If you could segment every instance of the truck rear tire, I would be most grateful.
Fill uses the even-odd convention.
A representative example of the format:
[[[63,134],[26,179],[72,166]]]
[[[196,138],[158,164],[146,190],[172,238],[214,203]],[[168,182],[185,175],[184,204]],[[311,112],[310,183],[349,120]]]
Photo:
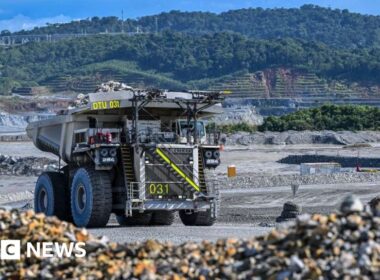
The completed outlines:
[[[56,172],[45,172],[40,175],[38,179],[35,187],[34,198],[34,206],[35,212],[39,213],[43,213],[47,216],[55,216],[62,220],[67,221],[71,221],[70,204],[68,189],[67,183],[64,174]]]
[[[152,214],[152,218],[150,222],[151,225],[166,226],[172,225],[174,221],[174,212],[172,211],[154,211]]]
[[[116,215],[116,218],[120,226],[144,226],[149,225],[152,219],[152,213],[148,212],[143,213],[135,212],[137,213],[133,213],[131,217],[127,217],[126,215]]]
[[[201,212],[187,212],[184,210],[180,210],[179,213],[180,218],[183,224],[187,226],[212,226],[215,222],[216,220],[217,219],[211,216],[211,211],[209,210]]]
[[[112,188],[110,176],[106,171],[97,171],[92,168],[79,168],[75,173],[72,181],[71,192],[71,208],[74,224],[79,227],[103,227],[107,225],[112,209]]]

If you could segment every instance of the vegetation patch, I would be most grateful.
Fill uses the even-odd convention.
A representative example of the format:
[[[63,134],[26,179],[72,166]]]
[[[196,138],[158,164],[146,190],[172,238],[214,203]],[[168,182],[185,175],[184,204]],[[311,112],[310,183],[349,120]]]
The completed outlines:
[[[224,133],[231,134],[229,133],[243,132],[247,132],[252,133],[257,131],[257,126],[252,125],[245,122],[239,122],[241,123],[231,124],[223,124],[219,125],[215,123],[209,123],[207,126],[207,130],[212,132],[213,131],[218,131]]]
[[[351,131],[370,130],[380,130],[380,108],[368,106],[356,105],[331,105],[327,104],[320,107],[302,110],[286,115],[278,117],[272,116],[265,119],[263,124],[259,128],[260,131],[278,131],[280,132],[290,130],[302,131],[303,130],[331,130],[338,131],[347,130]]]

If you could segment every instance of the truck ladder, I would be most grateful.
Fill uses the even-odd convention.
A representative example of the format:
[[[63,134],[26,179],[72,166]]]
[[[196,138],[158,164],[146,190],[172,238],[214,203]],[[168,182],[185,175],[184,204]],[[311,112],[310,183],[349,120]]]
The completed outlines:
[[[203,157],[201,149],[199,149],[198,156],[198,174],[199,184],[202,192],[204,193],[208,193],[207,191],[207,187],[206,182],[204,170]]]
[[[203,173],[206,173],[207,178],[207,183],[205,186],[206,190],[207,188],[207,193],[213,197],[211,205],[211,214],[213,218],[217,218],[219,214],[220,204],[220,193],[219,188],[218,186],[219,182],[217,179],[217,175],[214,168],[214,170],[204,170]]]
[[[134,169],[133,159],[131,151],[132,151],[132,147],[128,145],[122,145],[121,148],[121,155],[123,170],[124,179],[125,185],[127,192],[127,215],[130,216],[132,215],[132,201],[135,197],[134,198],[135,191],[133,190],[134,186],[133,182],[136,182],[136,178],[135,174]]]

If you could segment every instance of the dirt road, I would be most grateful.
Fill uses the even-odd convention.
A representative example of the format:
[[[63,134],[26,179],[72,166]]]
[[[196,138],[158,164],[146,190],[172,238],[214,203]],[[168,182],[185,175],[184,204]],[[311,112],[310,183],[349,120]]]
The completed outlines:
[[[215,240],[219,238],[234,237],[247,238],[251,236],[263,234],[275,226],[279,226],[275,222],[276,217],[280,215],[283,203],[290,200],[300,205],[303,213],[327,213],[336,209],[343,197],[349,194],[354,194],[360,197],[363,202],[367,202],[374,197],[380,194],[380,182],[361,182],[361,183],[301,185],[294,198],[289,186],[246,188],[242,189],[237,185],[221,190],[222,198],[220,216],[217,224],[212,227],[184,227],[177,218],[174,225],[167,227],[117,227],[115,219],[111,219],[108,227],[103,229],[90,229],[94,235],[107,235],[112,241],[125,242],[130,242],[154,239],[179,243],[190,240],[199,241],[206,239]],[[284,147],[274,146],[265,146],[252,149],[234,149],[223,152],[222,157],[223,163],[217,171],[220,180],[226,181],[225,171],[228,165],[233,163],[237,166],[239,176],[262,174],[299,174],[299,169],[298,165],[279,164],[277,160],[290,154],[313,153],[335,154],[340,153],[354,154],[355,151],[344,150],[338,146],[325,145],[325,146],[289,146]],[[14,207],[18,208],[32,205],[34,185],[37,178],[33,177],[22,177],[0,176],[0,206]],[[0,143],[0,153],[5,154],[12,153],[17,156],[50,156],[46,153],[42,154],[28,142],[14,144],[8,143]],[[360,150],[363,155],[377,154],[379,148],[367,149]]]

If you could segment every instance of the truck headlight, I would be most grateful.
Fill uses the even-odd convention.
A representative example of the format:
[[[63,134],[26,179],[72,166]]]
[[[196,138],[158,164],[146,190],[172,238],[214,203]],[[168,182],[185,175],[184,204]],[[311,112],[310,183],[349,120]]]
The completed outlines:
[[[100,151],[100,155],[103,157],[107,157],[108,155],[108,150],[106,149],[101,149]]]
[[[217,150],[216,149],[213,153],[214,158],[217,159],[220,157],[220,152]]]
[[[109,155],[112,157],[116,157],[117,153],[117,150],[115,149],[110,149],[109,151]]]
[[[208,150],[204,152],[206,153],[204,154],[206,158],[211,158],[213,154],[212,155],[212,151]]]

